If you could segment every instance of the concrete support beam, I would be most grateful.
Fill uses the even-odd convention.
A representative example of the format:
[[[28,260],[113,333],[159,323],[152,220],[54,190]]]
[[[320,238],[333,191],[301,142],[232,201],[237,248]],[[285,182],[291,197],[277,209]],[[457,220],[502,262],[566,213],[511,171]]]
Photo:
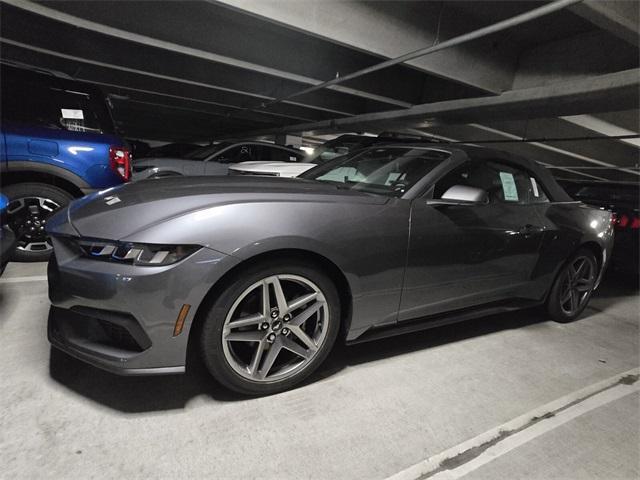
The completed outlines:
[[[634,0],[587,0],[569,8],[575,13],[597,26],[634,45],[638,46],[639,42],[640,20],[640,3]]]
[[[519,59],[519,68],[515,75],[513,89],[519,89],[551,84],[561,81],[565,82],[585,79],[598,75],[630,69],[638,67],[638,48],[621,42],[602,30],[595,30],[591,32],[552,42],[543,43],[522,53]]]
[[[316,85],[323,82],[321,80],[284,71],[261,64],[250,62],[204,50],[175,43],[98,23],[26,0],[4,0],[5,3],[39,16],[89,31],[134,43],[139,45],[194,58],[230,67],[297,83],[301,85]],[[409,106],[410,103],[337,84],[329,89],[340,93],[395,106]]]
[[[638,68],[571,82],[564,82],[538,87],[508,91],[498,96],[447,101],[420,105],[404,110],[398,110],[353,116],[348,118],[290,126],[266,132],[267,133],[350,131],[387,128],[397,125],[423,127],[441,124],[446,124],[482,122],[489,118],[514,119],[541,118],[602,112],[624,109],[631,105],[637,105],[639,100],[640,70]]]
[[[470,31],[480,26],[475,20],[441,2],[372,2],[330,2],[310,0],[277,0],[258,2],[251,0],[220,0],[217,4],[224,4],[250,14],[268,19],[277,24],[285,25],[328,40],[386,58],[392,58]],[[490,39],[482,39],[473,43],[406,62],[417,69],[491,93],[498,93],[510,88],[515,67],[516,51],[506,44],[494,45]]]

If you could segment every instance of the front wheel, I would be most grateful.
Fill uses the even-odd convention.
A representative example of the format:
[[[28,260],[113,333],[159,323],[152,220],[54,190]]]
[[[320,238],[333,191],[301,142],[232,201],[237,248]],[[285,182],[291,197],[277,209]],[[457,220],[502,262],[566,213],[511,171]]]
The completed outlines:
[[[53,250],[50,240],[45,231],[47,219],[56,211],[69,204],[73,197],[65,191],[55,186],[37,183],[23,183],[10,185],[3,187],[3,193],[10,199],[7,209],[8,223],[16,234],[17,244],[11,260],[18,261],[46,261]]]
[[[547,303],[548,312],[555,321],[565,323],[575,320],[585,309],[595,288],[598,271],[597,261],[593,253],[586,249],[580,249],[567,263],[559,273],[552,287]]]
[[[339,329],[340,307],[338,295],[334,284],[321,270],[294,262],[264,264],[246,270],[232,280],[217,299],[205,318],[201,336],[201,350],[205,363],[212,375],[228,388],[244,394],[257,395],[271,394],[291,388],[310,375],[324,360],[333,346]]]

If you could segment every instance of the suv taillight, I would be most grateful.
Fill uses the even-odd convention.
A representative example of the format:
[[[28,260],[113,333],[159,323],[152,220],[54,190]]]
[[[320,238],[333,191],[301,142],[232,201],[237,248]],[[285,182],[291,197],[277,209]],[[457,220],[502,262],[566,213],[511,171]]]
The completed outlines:
[[[126,147],[117,147],[111,146],[109,149],[109,167],[115,172],[126,182],[130,180],[131,174],[131,153]]]

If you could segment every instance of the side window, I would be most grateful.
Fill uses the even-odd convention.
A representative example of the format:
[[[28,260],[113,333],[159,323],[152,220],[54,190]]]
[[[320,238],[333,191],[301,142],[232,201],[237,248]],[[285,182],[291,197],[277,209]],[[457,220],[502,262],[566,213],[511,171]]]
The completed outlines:
[[[549,202],[549,200],[543,189],[542,185],[537,181],[535,177],[528,175],[529,181],[528,188],[530,188],[528,198],[528,203],[545,203]]]
[[[238,145],[234,147],[228,149],[222,152],[211,160],[216,161],[222,163],[238,163],[246,161],[250,161],[255,160],[254,156],[255,150],[254,152],[255,145]]]
[[[450,188],[455,185],[460,185],[478,188],[487,192],[490,203],[510,203],[523,204],[548,202],[548,200],[542,188],[537,181],[524,170],[510,165],[489,161],[469,161],[449,173],[436,184],[434,191],[434,198],[440,198]]]
[[[80,132],[112,132],[113,128],[105,106],[100,104],[100,99],[85,93],[62,89],[47,84],[45,76],[41,81],[31,80],[26,80],[21,83],[18,79],[8,76],[3,79],[1,105],[2,103],[2,119],[47,128]]]
[[[303,154],[297,154],[293,152],[279,148],[275,148],[267,147],[271,152],[271,161],[286,162],[298,162],[303,156]]]
[[[251,148],[251,154],[252,160],[259,161],[273,161],[273,152],[272,154],[273,149],[267,146],[259,145],[249,145]]]

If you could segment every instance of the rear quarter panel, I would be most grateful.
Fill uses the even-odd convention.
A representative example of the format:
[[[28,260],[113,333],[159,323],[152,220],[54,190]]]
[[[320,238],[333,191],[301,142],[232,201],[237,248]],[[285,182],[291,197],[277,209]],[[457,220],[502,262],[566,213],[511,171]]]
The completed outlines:
[[[603,254],[598,259],[601,266],[601,273],[605,269],[611,256],[614,234],[610,211],[591,207],[579,202],[558,202],[538,205],[538,211],[545,231],[540,249],[540,255],[538,263],[533,273],[533,278],[542,292],[547,292],[559,270],[569,258],[581,246],[588,243],[597,245]]]
[[[32,162],[65,169],[80,177],[92,188],[102,188],[122,184],[122,179],[109,168],[109,146],[123,146],[122,140],[115,136],[44,128],[4,124],[2,128],[5,136],[7,166],[8,170],[17,169],[18,162]],[[24,164],[20,163],[20,168],[24,168]]]

